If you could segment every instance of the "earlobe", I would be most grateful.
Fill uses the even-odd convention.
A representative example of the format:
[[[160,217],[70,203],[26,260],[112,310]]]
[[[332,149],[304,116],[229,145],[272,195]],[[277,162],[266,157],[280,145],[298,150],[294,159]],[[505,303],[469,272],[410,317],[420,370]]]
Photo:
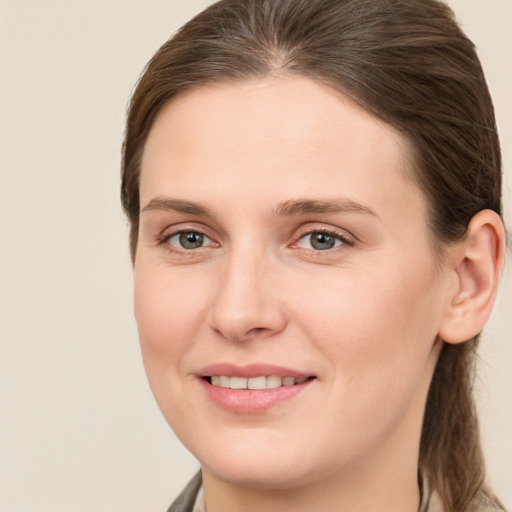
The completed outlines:
[[[481,332],[489,318],[494,304],[504,260],[505,244],[505,232],[501,219],[494,211],[484,210],[474,216],[468,227],[466,237],[454,250],[455,258],[452,262],[458,285],[455,293],[448,297],[448,303],[445,316],[441,325],[439,335],[444,341],[454,344],[463,342],[471,339]]]

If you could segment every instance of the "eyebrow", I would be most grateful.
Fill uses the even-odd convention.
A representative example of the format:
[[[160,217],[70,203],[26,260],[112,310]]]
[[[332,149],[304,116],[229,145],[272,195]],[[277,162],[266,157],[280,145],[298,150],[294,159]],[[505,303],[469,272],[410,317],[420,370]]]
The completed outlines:
[[[159,196],[150,200],[142,210],[142,212],[161,210],[182,213],[202,217],[213,217],[210,211],[197,203]]]
[[[364,204],[347,198],[335,198],[326,200],[308,199],[289,200],[282,203],[276,208],[275,213],[278,216],[296,216],[312,214],[353,212],[362,213],[378,217],[377,213]]]
[[[334,199],[306,199],[288,200],[283,202],[278,205],[274,212],[275,216],[298,216],[312,214],[352,212],[362,213],[378,217],[376,213],[365,204],[346,198],[336,198]],[[192,215],[200,217],[212,218],[213,214],[209,210],[198,203],[166,197],[159,196],[150,200],[142,210],[142,212],[161,210],[174,212]]]

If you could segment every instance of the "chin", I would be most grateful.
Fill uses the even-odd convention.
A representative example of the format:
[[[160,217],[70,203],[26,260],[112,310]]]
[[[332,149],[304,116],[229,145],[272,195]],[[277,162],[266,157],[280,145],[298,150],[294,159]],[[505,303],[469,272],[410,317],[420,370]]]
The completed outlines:
[[[207,471],[220,480],[242,487],[268,491],[287,490],[305,486],[311,477],[307,477],[302,464],[283,461],[276,462],[259,460],[254,462],[250,460],[242,461],[235,461],[213,460],[211,464],[205,463],[201,465],[203,471]]]
[[[244,435],[238,436],[222,436],[209,435],[206,446],[202,443],[198,444],[184,440],[187,447],[199,461],[203,470],[208,472],[220,480],[241,486],[267,490],[290,489],[305,485],[312,474],[316,474],[305,460],[299,443],[291,443],[289,438],[285,439],[276,435],[258,435],[253,431],[243,440]],[[226,437],[232,438],[227,441]]]

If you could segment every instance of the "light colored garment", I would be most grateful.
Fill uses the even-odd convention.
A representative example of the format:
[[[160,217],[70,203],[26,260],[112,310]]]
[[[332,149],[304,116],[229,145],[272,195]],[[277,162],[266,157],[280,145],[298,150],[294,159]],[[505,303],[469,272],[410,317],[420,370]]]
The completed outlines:
[[[206,512],[204,496],[203,487],[201,486],[197,495],[192,512]]]

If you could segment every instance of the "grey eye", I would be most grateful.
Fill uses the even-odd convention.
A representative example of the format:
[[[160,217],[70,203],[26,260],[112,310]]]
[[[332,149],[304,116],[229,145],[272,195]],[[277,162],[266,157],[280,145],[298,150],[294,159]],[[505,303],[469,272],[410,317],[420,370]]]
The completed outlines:
[[[312,232],[302,237],[297,245],[302,248],[308,249],[312,249],[320,251],[328,250],[339,246],[343,244],[343,241],[337,236],[328,233],[320,232]]]
[[[185,231],[176,234],[169,239],[170,244],[180,248],[189,250],[196,249],[202,247],[209,238],[201,233],[193,231]]]

